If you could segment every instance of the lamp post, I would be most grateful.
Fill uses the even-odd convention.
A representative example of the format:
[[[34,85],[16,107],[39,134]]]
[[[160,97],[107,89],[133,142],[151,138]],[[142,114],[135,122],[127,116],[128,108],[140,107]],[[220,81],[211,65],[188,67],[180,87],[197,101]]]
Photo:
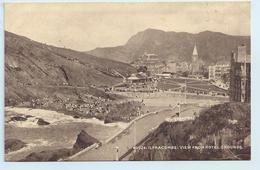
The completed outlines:
[[[181,110],[181,106],[179,102],[177,105],[178,109],[178,113],[177,116],[179,117]]]
[[[185,78],[185,105],[187,102],[187,82]]]
[[[114,160],[118,161],[119,159],[119,147],[117,146],[115,147],[116,153],[115,152],[116,156],[115,155],[116,159]]]
[[[134,149],[133,151],[135,154],[136,150],[135,152],[136,140],[136,121],[133,122],[134,126],[134,144],[133,149]]]

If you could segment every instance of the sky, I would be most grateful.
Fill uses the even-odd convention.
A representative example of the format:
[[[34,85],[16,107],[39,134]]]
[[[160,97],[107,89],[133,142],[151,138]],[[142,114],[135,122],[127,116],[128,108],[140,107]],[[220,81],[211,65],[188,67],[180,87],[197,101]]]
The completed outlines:
[[[250,2],[234,2],[182,3],[178,3],[173,3],[72,3],[46,3],[42,4],[32,3],[23,4],[15,3],[11,3],[5,4],[4,8],[5,30],[24,36],[37,41],[60,47],[70,48],[75,50],[84,51],[95,49],[97,47],[111,47],[125,44],[130,37],[139,32],[149,28],[158,29],[165,31],[185,32],[196,33],[208,30],[234,35],[250,35]]]

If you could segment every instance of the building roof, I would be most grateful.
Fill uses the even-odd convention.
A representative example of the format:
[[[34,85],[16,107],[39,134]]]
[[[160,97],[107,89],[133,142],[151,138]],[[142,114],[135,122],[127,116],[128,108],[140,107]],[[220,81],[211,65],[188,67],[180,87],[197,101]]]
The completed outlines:
[[[147,77],[146,73],[141,72],[137,74],[132,74],[131,76],[126,79],[130,80],[139,80],[148,78],[148,75]]]
[[[139,78],[135,76],[136,77],[129,77],[126,79],[131,80],[139,80]]]
[[[145,54],[142,55],[144,56],[140,57],[146,60],[150,60],[154,61],[155,59],[155,61],[159,60],[159,56],[155,54],[149,54],[145,53]]]

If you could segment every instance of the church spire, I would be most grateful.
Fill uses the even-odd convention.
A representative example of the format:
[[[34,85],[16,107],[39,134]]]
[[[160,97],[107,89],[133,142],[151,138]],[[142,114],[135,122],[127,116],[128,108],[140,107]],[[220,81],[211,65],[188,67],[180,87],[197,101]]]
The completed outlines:
[[[196,47],[196,43],[194,46],[193,54],[191,55],[198,55],[197,48]]]

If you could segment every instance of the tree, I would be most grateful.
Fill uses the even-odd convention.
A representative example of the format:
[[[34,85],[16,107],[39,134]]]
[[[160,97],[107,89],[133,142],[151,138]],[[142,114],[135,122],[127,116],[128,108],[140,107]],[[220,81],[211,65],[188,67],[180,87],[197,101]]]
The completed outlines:
[[[229,75],[230,74],[226,73],[222,75],[221,78],[223,82],[224,84],[225,82],[225,84],[229,82]]]
[[[203,77],[208,78],[209,78],[209,73],[207,72],[203,72]]]
[[[141,66],[136,70],[139,72],[147,73],[147,69],[148,70],[146,66]]]
[[[184,71],[186,72],[182,72],[182,76],[184,77],[188,77],[189,73],[188,71]]]

